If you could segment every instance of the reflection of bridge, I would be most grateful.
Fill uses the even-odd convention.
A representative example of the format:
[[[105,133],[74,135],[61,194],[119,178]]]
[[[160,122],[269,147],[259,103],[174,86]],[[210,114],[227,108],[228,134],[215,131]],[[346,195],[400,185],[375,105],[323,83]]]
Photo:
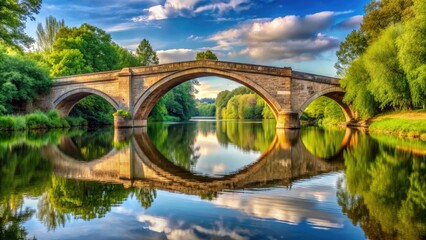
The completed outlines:
[[[196,175],[191,173],[187,170],[173,164],[162,156],[151,142],[145,128],[134,129],[130,147],[122,150],[113,150],[102,158],[89,162],[81,162],[63,153],[57,146],[51,145],[43,149],[43,156],[54,161],[54,170],[56,175],[74,179],[118,183],[128,186],[134,186],[160,189],[198,195],[216,192],[226,189],[242,189],[252,187],[265,187],[272,184],[289,185],[293,180],[312,176],[327,172],[343,169],[343,163],[339,161],[324,160],[317,157],[308,152],[299,137],[297,130],[278,130],[277,134],[267,151],[254,163],[237,172],[218,178]],[[61,149],[72,148],[72,141],[63,140]]]
[[[58,109],[63,115],[67,115],[78,101],[87,96],[93,94],[100,96],[110,103],[116,109],[128,109],[134,119],[121,122],[121,126],[145,126],[150,112],[160,98],[169,90],[181,83],[195,78],[207,76],[216,76],[229,79],[245,85],[257,93],[267,102],[277,119],[277,128],[299,128],[299,119],[303,111],[312,101],[321,96],[326,96],[336,101],[342,108],[348,122],[353,119],[351,108],[342,102],[344,92],[339,86],[338,79],[294,71],[290,68],[283,68],[217,61],[205,60],[199,61],[179,62],[145,67],[125,68],[119,71],[102,72],[57,78],[50,94],[42,98],[37,105],[43,109]]]

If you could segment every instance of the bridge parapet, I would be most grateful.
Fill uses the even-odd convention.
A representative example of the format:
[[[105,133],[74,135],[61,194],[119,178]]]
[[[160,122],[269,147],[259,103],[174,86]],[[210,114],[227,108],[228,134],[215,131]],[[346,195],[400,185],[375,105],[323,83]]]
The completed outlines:
[[[268,75],[290,77],[292,74],[291,68],[287,67],[282,68],[278,67],[274,67],[241,63],[219,61],[209,60],[197,60],[195,61],[191,61],[172,63],[155,65],[151,66],[135,67],[131,68],[135,76],[136,75],[140,75],[157,73],[172,72],[180,71],[189,69],[194,68],[200,68],[204,67],[220,69],[220,70],[242,72],[266,74]]]

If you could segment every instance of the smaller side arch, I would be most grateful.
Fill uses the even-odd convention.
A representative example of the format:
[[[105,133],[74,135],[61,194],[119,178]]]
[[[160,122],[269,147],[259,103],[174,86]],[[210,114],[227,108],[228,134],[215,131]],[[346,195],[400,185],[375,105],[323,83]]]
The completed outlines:
[[[67,92],[56,99],[53,103],[53,109],[55,109],[59,110],[60,114],[63,116],[67,116],[75,105],[82,99],[88,96],[93,94],[101,97],[111,104],[115,110],[119,109],[119,103],[107,94],[101,91],[95,89],[87,88],[79,88],[77,89],[71,90]]]
[[[342,88],[338,87],[330,87],[318,92],[314,94],[305,101],[302,105],[298,111],[298,114],[299,120],[302,115],[303,111],[307,108],[307,106],[311,103],[316,99],[322,96],[325,96],[333,100],[339,105],[343,112],[345,116],[346,120],[346,122],[349,122],[354,121],[354,115],[353,110],[350,108],[351,107],[343,102],[343,97],[345,93],[345,92]]]

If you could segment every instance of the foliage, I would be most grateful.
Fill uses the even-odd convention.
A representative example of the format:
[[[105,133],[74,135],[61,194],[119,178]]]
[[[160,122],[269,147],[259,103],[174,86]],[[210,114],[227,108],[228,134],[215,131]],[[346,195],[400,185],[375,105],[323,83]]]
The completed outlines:
[[[413,16],[411,7],[414,1],[410,0],[383,0],[379,1],[375,0],[371,0],[371,1],[365,8],[366,14],[363,19],[363,23],[361,25],[361,31],[366,33],[368,37],[370,42],[372,42],[381,35],[381,31],[394,24],[411,18]]]
[[[413,105],[426,108],[426,34],[426,3],[422,0],[413,0],[414,4],[413,11],[415,15],[405,26],[403,34],[398,38],[397,42],[400,49],[398,56],[401,66],[407,75],[408,82],[410,89]]]
[[[339,49],[336,53],[337,59],[338,59],[335,67],[339,76],[344,76],[349,65],[363,53],[364,53],[367,47],[367,39],[364,33],[358,30],[353,30],[346,38],[343,42],[340,43]]]
[[[113,117],[114,109],[112,105],[107,101],[101,97],[96,95],[90,95],[79,101],[71,111],[69,116],[76,117],[82,117],[87,120],[88,124],[93,126],[94,125],[113,125]]]
[[[33,39],[26,35],[24,31],[25,24],[27,19],[34,20],[33,14],[38,14],[42,1],[40,0],[22,0],[18,1],[14,0],[2,0],[0,3],[0,14],[1,18],[0,25],[0,43],[2,42],[9,46],[21,49],[21,44],[28,48],[33,41]]]
[[[364,64],[370,78],[370,82],[367,86],[368,90],[372,93],[376,101],[380,103],[380,108],[385,109],[388,107],[395,109],[407,108],[411,106],[411,100],[410,91],[404,71],[400,66],[397,58],[398,50],[396,43],[396,39],[402,32],[401,25],[392,25],[382,33],[378,39],[374,43],[370,45],[364,56]]]
[[[83,24],[79,27],[72,27],[74,28],[64,27],[60,28],[56,35],[53,45],[53,51],[50,59],[52,66],[51,75],[55,77],[71,74],[85,73],[117,69],[119,61],[118,55],[112,44],[111,36],[101,29],[87,24]]]
[[[117,53],[119,60],[118,64],[118,68],[123,68],[134,67],[139,66],[139,61],[137,57],[130,51],[114,43],[112,45]]]
[[[129,111],[121,109],[117,110],[114,114],[113,112],[113,116],[119,116],[124,117],[124,118],[129,120],[130,118],[131,120],[131,113],[130,115]]]
[[[198,52],[196,56],[196,60],[218,60],[217,56],[211,51],[209,50],[204,51],[206,52]]]
[[[36,43],[39,51],[49,53],[52,51],[53,44],[56,36],[56,34],[60,28],[65,26],[64,21],[63,19],[58,21],[55,17],[51,16],[50,16],[45,19],[45,27],[40,23],[38,23],[36,33],[37,39]]]
[[[138,46],[136,50],[137,59],[138,59],[140,65],[143,66],[147,66],[157,64],[159,64],[159,60],[156,53],[152,48],[148,40],[144,39],[143,39]]]
[[[81,118],[74,118],[70,117],[62,118],[57,111],[53,110],[46,113],[36,111],[30,114],[26,115],[12,115],[0,116],[0,131],[26,130],[27,129],[45,129],[64,128],[68,128],[72,126],[87,126],[87,121]]]
[[[372,239],[384,239],[388,238],[405,239],[423,239],[426,235],[426,226],[425,222],[426,216],[426,178],[426,159],[424,155],[419,155],[379,143],[363,135],[359,134],[355,140],[359,144],[356,148],[347,150],[344,155],[346,169],[345,172],[346,184],[339,184],[337,196],[339,204],[352,220],[353,224],[359,224],[363,228],[367,238]]]
[[[195,96],[196,90],[194,86],[195,84],[199,84],[195,81],[188,81],[177,86],[164,95],[159,101],[151,112],[149,120],[154,121],[185,121],[189,119],[196,114],[196,109]]]
[[[337,53],[338,59],[336,66],[339,74],[344,73],[345,75],[341,81],[341,85],[346,89],[345,103],[351,105],[361,118],[367,118],[384,111],[426,107],[426,68],[424,63],[426,58],[426,45],[425,41],[426,17],[424,0],[384,0],[380,1],[372,0],[365,8],[366,12],[360,30],[349,34]]]
[[[214,103],[201,102],[198,102],[196,107],[198,112],[198,116],[204,116],[206,117],[213,116],[214,118],[215,114],[216,107]]]
[[[364,61],[363,57],[362,57],[352,62],[344,78],[340,80],[340,84],[346,91],[343,101],[345,103],[350,104],[353,109],[357,112],[361,118],[366,118],[371,117],[378,113],[378,109],[379,103],[374,99],[374,95],[367,88],[371,80],[369,75],[365,67]]]
[[[240,87],[230,91],[226,90],[219,93],[216,99],[216,118],[223,119],[268,119],[274,118],[274,114],[266,103],[262,98],[246,87]]]
[[[339,105],[333,100],[327,97],[322,96],[316,99],[311,103],[308,106],[304,111],[305,115],[304,115],[307,120],[318,120],[317,125],[335,125],[345,121],[345,117],[343,112]]]
[[[6,53],[6,50],[0,47],[0,114],[10,114],[24,109],[26,103],[35,99],[38,95],[47,93],[52,85],[52,82],[48,74],[47,70],[40,66],[34,61],[20,55],[10,55]]]

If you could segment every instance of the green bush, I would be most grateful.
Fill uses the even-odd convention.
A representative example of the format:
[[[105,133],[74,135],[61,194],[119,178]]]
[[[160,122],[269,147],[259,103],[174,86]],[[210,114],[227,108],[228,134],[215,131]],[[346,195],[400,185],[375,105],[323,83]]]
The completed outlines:
[[[0,116],[0,130],[5,131],[10,130],[14,130],[15,128],[15,122],[12,116]]]
[[[26,118],[27,128],[32,129],[45,129],[49,128],[51,124],[48,117],[45,113],[38,111],[35,112],[30,114],[26,116]]]
[[[131,115],[128,111],[121,109],[119,110],[118,110],[112,115],[115,116],[121,116],[128,120],[131,119]]]
[[[82,126],[87,126],[88,124],[87,120],[81,117],[71,117],[69,116],[64,119],[67,121],[69,125],[73,127]]]
[[[13,120],[14,118],[15,124],[15,130],[25,130],[27,128],[26,117],[24,116],[12,116]]]

